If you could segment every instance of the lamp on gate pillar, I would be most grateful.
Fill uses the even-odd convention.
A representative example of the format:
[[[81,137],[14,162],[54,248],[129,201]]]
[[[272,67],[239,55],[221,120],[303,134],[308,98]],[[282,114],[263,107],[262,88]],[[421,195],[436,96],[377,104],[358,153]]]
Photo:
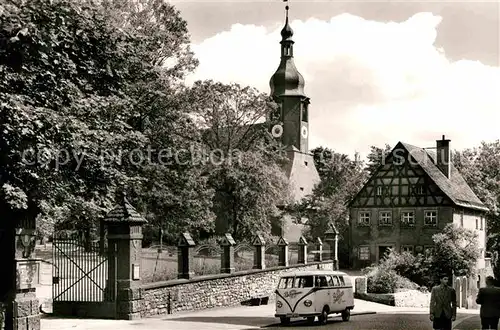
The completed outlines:
[[[329,242],[330,248],[330,254],[331,258],[333,261],[333,267],[334,271],[339,269],[338,256],[338,239],[339,233],[337,229],[333,223],[330,223],[328,229],[325,233],[325,241]]]

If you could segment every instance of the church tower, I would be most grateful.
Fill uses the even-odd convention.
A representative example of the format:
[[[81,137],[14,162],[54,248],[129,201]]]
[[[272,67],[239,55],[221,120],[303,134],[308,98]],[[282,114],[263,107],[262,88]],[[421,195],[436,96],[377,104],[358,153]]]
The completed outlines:
[[[303,77],[296,68],[294,61],[294,50],[293,31],[289,22],[289,8],[287,4],[286,11],[285,25],[281,31],[281,57],[279,67],[270,79],[271,98],[279,105],[277,112],[273,117],[279,121],[281,126],[281,142],[286,148],[288,161],[284,170],[289,180],[294,201],[299,202],[305,197],[313,192],[314,186],[319,183],[320,178],[314,163],[313,155],[309,153],[309,106],[310,100],[305,94],[304,90],[305,82]],[[282,235],[290,242],[298,242],[304,227],[304,223],[295,224],[290,215],[285,215],[281,223],[281,228],[273,233]],[[277,135],[273,127],[273,136]]]
[[[281,138],[281,142],[286,146],[292,146],[304,153],[308,153],[308,140],[309,136],[308,115],[309,98],[305,95],[304,88],[305,83],[303,77],[297,69],[294,62],[293,55],[293,31],[290,25],[288,16],[289,6],[286,6],[286,12],[285,25],[281,31],[281,60],[278,68],[270,80],[271,95],[273,99],[279,106],[279,117],[283,127]]]

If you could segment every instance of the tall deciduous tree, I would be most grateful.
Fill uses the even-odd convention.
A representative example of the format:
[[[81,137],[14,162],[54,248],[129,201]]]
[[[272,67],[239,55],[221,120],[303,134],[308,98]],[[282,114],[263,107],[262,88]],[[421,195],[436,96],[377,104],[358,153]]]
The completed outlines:
[[[185,23],[171,5],[157,1],[148,3],[142,10],[128,6],[129,2],[48,0],[21,1],[13,0],[0,6],[0,71],[3,78],[0,82],[0,125],[1,211],[9,219],[12,212],[25,212],[30,218],[72,220],[79,226],[88,227],[113,205],[116,184],[126,184],[139,191],[150,178],[144,175],[143,163],[136,159],[144,156],[148,140],[147,119],[160,117],[159,121],[185,125],[187,119],[181,115],[180,109],[170,105],[178,88],[175,84],[196,65],[189,48],[189,40]],[[161,106],[167,115],[161,115]],[[149,19],[152,14],[156,20]]]
[[[392,149],[390,145],[386,143],[384,148],[382,148],[375,146],[371,146],[370,148],[370,152],[367,157],[368,162],[367,163],[367,170],[369,174],[369,175],[373,174],[378,167],[385,161],[385,157],[389,154]]]
[[[214,191],[213,208],[220,230],[225,229],[231,232],[236,239],[246,239],[257,231],[265,235],[270,232],[271,222],[279,213],[278,206],[287,203],[289,196],[288,181],[281,166],[285,163],[285,155],[275,152],[276,142],[269,134],[271,122],[267,120],[268,114],[277,107],[265,94],[259,93],[255,89],[234,84],[223,84],[209,80],[196,82],[184,92],[185,110],[190,116],[199,130],[194,140],[199,142],[208,157],[205,169],[208,176],[210,186]]]
[[[325,233],[328,229],[329,223],[335,223],[337,228],[340,232],[339,251],[341,257],[348,254],[347,238],[348,220],[348,203],[362,187],[367,177],[367,173],[363,168],[363,163],[358,160],[351,160],[347,155],[334,152],[333,150],[326,148],[320,147],[312,150],[315,164],[320,176],[320,182],[314,190],[312,195],[307,197],[304,201],[295,208],[295,212],[298,213],[298,217],[305,215],[308,219],[305,235],[310,239],[317,237],[323,238]],[[345,263],[348,260],[340,260]]]
[[[464,178],[482,202],[489,208],[489,212],[487,216],[487,228],[488,242],[487,247],[492,254],[495,274],[497,278],[500,278],[500,170],[500,140],[492,142],[482,142],[480,146],[472,149],[467,149],[453,154],[453,162]]]

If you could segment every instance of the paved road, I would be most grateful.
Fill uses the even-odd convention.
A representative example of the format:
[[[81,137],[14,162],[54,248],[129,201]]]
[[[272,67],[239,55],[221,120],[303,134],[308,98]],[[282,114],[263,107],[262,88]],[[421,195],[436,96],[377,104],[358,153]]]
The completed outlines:
[[[331,316],[327,325],[323,326],[318,326],[317,324],[309,325],[304,321],[296,321],[287,326],[280,325],[277,319],[268,317],[236,317],[226,316],[227,317],[216,316],[212,317],[206,316],[173,318],[168,320],[164,320],[166,328],[169,328],[168,322],[195,322],[200,325],[200,329],[204,328],[203,323],[207,325],[207,329],[212,327],[216,324],[234,325],[234,329],[254,329],[258,327],[265,329],[313,329],[317,330],[322,329],[326,330],[331,329],[339,330],[343,329],[354,330],[394,330],[409,329],[416,330],[433,329],[427,314],[412,314],[408,313],[386,314],[381,314],[353,315],[350,321],[344,323],[339,317]],[[454,329],[461,330],[467,330],[480,329],[480,323],[478,315],[464,314],[458,314],[456,322],[454,324]]]

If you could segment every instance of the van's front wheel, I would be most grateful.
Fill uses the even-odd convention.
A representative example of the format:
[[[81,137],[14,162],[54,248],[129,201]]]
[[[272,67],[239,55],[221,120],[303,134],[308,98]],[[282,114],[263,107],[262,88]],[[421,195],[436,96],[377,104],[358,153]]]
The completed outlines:
[[[280,317],[281,324],[286,325],[290,323],[290,318],[288,317]]]
[[[343,311],[341,315],[342,316],[342,320],[345,322],[349,321],[350,319],[350,314],[351,314],[349,309],[347,309]]]

